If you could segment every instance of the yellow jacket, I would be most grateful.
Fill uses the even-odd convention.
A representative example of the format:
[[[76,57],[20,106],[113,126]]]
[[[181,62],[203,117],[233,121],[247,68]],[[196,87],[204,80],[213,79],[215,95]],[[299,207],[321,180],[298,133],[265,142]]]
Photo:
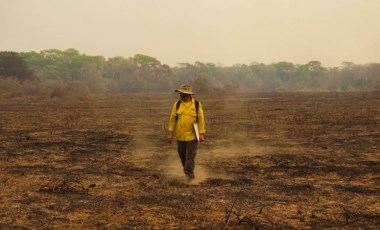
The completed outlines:
[[[181,101],[180,108],[179,106],[178,111],[176,107],[177,102],[174,103],[170,117],[168,131],[171,132],[175,131],[175,136],[177,140],[182,141],[191,141],[196,139],[196,137],[193,125],[196,121],[197,113],[196,115],[195,101],[193,97],[191,102],[185,102]],[[198,124],[200,133],[206,133],[205,126],[205,122],[203,110],[201,103],[199,101],[198,114]],[[178,114],[178,120],[176,118]]]

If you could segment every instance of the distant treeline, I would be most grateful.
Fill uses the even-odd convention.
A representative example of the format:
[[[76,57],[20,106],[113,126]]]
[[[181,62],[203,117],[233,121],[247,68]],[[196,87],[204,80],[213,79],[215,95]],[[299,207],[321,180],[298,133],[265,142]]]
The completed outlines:
[[[193,64],[187,63],[180,63],[173,67],[163,64],[154,57],[140,54],[128,58],[120,57],[106,58],[102,56],[91,56],[81,53],[75,49],[68,49],[63,51],[56,49],[52,49],[39,52],[24,52],[20,53],[7,51],[0,52],[0,96],[44,95],[54,97],[61,97],[68,94],[77,94],[142,93],[170,92],[180,84],[185,83],[192,84],[198,93],[219,93],[291,91],[368,91],[380,89],[380,63],[374,63],[363,65],[358,65],[351,62],[344,62],[338,67],[329,68],[323,67],[320,61],[311,61],[306,64],[295,64],[288,62],[281,62],[269,64],[255,63],[248,65],[241,64],[230,66],[223,66],[210,63],[197,62]]]

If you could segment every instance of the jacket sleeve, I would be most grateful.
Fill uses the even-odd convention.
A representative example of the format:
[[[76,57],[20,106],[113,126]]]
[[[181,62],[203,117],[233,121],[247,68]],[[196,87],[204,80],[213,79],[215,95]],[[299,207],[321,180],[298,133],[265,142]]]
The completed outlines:
[[[202,105],[199,101],[198,116],[198,120],[199,132],[202,133],[206,133],[205,125],[205,121],[203,109]]]
[[[177,101],[173,106],[172,109],[169,119],[168,131],[171,132],[173,132],[176,126],[176,105]]]

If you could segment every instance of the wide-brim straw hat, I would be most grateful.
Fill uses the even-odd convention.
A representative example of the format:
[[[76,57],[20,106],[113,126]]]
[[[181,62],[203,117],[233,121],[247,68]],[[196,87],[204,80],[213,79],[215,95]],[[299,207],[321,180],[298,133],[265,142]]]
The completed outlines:
[[[182,85],[177,89],[176,88],[175,92],[180,92],[186,94],[195,95],[194,91],[193,93],[192,91],[192,87],[189,85],[184,85],[186,84]]]

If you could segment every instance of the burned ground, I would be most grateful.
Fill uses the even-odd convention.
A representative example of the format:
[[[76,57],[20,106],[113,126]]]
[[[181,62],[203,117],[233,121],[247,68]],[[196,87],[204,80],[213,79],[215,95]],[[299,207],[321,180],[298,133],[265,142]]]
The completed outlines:
[[[207,96],[199,97],[204,106],[207,124],[207,141],[199,145],[196,169],[197,181],[192,184],[187,184],[181,169],[175,146],[166,143],[165,125],[172,105],[176,100],[175,95],[136,95],[73,99],[55,99],[25,98],[0,101],[0,229],[278,229],[290,228],[305,229],[325,228],[370,229],[379,229],[380,222],[380,95],[369,93],[278,93],[274,94],[252,94],[218,97]]]

